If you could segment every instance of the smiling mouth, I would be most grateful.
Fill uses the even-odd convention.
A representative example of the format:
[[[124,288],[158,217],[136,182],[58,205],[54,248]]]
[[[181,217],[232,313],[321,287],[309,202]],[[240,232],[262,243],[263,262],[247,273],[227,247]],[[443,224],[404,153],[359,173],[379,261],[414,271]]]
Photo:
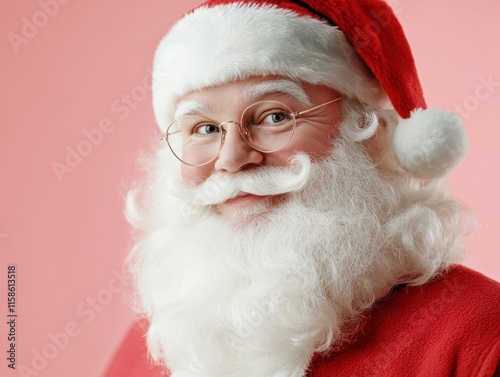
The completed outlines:
[[[269,197],[268,195],[264,196],[261,196],[249,193],[243,192],[239,192],[236,196],[225,201],[224,204],[228,205],[241,206],[248,206],[255,203],[265,199]]]

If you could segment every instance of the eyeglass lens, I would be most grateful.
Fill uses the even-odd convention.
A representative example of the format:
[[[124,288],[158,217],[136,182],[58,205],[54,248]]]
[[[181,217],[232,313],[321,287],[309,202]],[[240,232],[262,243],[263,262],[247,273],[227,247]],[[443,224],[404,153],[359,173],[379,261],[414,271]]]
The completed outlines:
[[[199,116],[184,116],[171,124],[167,131],[166,139],[171,150],[178,159],[189,165],[198,166],[208,163],[217,156],[222,146],[224,134],[233,122],[218,123],[210,119]],[[265,153],[273,152],[286,146],[292,138],[296,122],[294,114],[288,106],[276,101],[264,101],[255,103],[245,109],[238,125],[240,134],[251,147]]]

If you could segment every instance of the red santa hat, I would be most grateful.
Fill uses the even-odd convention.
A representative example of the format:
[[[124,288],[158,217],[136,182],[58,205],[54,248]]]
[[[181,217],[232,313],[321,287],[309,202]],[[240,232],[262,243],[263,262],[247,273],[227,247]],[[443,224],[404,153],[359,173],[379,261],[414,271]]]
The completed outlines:
[[[156,119],[161,129],[165,130],[172,120],[176,100],[188,92],[253,76],[278,75],[315,84],[322,84],[333,88],[347,97],[351,97],[376,108],[394,108],[402,119],[396,128],[393,141],[394,153],[401,167],[416,177],[431,179],[446,175],[464,158],[467,151],[467,137],[458,115],[439,109],[427,109],[410,48],[399,23],[390,7],[382,0],[209,0],[189,13],[177,22],[161,42],[156,52],[153,73],[153,102]]]

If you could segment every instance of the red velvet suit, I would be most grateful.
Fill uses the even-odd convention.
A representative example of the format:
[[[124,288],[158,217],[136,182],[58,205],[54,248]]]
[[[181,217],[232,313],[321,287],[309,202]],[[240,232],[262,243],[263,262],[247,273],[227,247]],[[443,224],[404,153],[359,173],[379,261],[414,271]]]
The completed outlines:
[[[325,356],[315,356],[306,377],[372,377],[411,376],[426,377],[439,376],[476,377],[491,377],[500,375],[500,284],[480,274],[462,266],[456,266],[445,276],[418,287],[400,287],[379,302],[366,314],[363,326],[353,340],[337,351]],[[150,377],[162,375],[162,370],[148,362],[143,332],[139,326],[135,326],[129,333],[104,377]]]

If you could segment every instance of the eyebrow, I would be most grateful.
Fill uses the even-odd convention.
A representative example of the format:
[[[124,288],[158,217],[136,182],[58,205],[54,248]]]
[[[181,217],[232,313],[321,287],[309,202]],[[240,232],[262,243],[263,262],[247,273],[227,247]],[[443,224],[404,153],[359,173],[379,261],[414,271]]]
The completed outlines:
[[[267,95],[274,94],[283,94],[292,98],[304,106],[311,106],[312,102],[304,89],[297,83],[293,81],[284,79],[278,80],[270,80],[262,82],[251,87],[245,94],[249,102],[255,102]],[[179,103],[175,110],[174,119],[178,119],[184,116],[198,115],[201,113],[207,113],[210,109],[204,104],[194,100],[188,100]]]
[[[262,82],[251,87],[246,94],[250,101],[255,101],[262,97],[270,94],[274,94],[281,93],[286,95],[298,101],[305,106],[311,106],[311,101],[305,90],[297,83],[293,81],[289,80],[282,79],[280,80],[271,80]]]
[[[186,101],[180,102],[175,111],[174,115],[174,119],[178,119],[184,116],[197,115],[208,111],[208,107],[198,101],[190,100]]]

